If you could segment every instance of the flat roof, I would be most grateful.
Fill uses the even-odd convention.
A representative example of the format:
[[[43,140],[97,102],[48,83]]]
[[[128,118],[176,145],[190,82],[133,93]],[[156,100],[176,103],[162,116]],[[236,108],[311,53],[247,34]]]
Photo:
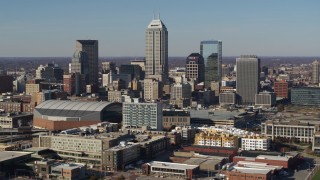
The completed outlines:
[[[256,159],[260,159],[273,160],[288,161],[289,159],[289,157],[285,156],[278,156],[264,155],[260,155],[256,157]]]
[[[0,162],[6,161],[12,159],[17,158],[28,155],[29,155],[33,154],[30,152],[10,151],[1,151],[0,154]]]
[[[60,163],[62,164],[57,164],[59,165],[52,167],[54,168],[61,169],[59,168],[63,169],[67,169],[70,170],[85,166],[85,164],[77,163],[70,163],[72,164],[66,163]]]
[[[165,168],[176,169],[194,169],[200,166],[198,165],[192,165],[177,163],[164,162],[158,161],[151,161],[153,162],[149,162],[148,164],[153,167]]]
[[[253,168],[239,167],[235,167],[237,168],[233,167],[235,168],[231,170],[233,171],[237,171],[242,173],[251,174],[267,174],[272,170],[266,169]]]
[[[230,111],[214,110],[195,110],[191,109],[190,112],[190,117],[193,118],[207,119],[218,120],[223,120],[232,119],[236,116],[240,116],[239,115],[244,113],[242,112]],[[213,114],[210,114],[209,116],[209,112],[213,112]]]

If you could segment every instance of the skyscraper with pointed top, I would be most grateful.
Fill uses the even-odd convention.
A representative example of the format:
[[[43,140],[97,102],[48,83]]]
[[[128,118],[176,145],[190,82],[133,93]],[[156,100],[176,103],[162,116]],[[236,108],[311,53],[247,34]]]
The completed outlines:
[[[149,24],[146,30],[146,61],[145,72],[146,78],[154,78],[161,81],[166,82],[167,82],[168,76],[168,32],[166,27],[162,21],[160,19],[160,14],[156,20],[155,16],[152,21]]]

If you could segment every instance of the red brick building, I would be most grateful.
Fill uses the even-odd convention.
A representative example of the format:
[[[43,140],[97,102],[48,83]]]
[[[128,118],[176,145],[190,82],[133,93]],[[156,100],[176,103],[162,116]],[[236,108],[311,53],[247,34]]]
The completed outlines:
[[[233,157],[238,155],[238,148],[234,148],[220,147],[212,147],[206,146],[195,145],[191,146],[183,147],[183,151],[192,151],[197,153],[209,155],[220,156],[229,157],[229,158],[231,161]]]
[[[292,168],[296,167],[297,163],[297,157],[300,155],[292,156],[276,156],[264,155],[260,155],[254,158],[241,156],[236,156],[233,158],[233,162],[236,163],[240,162],[238,161],[242,161],[257,162],[266,163],[269,165],[277,166],[281,166],[285,168]]]
[[[280,81],[278,82],[274,82],[274,91],[276,95],[277,99],[278,97],[283,98],[288,98],[288,83],[284,81]]]

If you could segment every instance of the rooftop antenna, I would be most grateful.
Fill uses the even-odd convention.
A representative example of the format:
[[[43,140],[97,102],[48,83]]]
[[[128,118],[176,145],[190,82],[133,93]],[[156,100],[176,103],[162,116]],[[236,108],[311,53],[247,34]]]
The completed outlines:
[[[155,20],[155,13],[153,13],[153,20]]]
[[[160,13],[158,13],[158,20],[160,20]]]

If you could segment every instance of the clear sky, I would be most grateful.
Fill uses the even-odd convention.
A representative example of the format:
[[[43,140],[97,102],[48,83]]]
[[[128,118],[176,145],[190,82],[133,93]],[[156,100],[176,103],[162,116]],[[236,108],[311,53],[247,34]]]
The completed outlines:
[[[145,56],[145,30],[152,18],[154,13],[160,12],[161,19],[168,28],[169,36],[169,56],[187,56],[193,52],[199,52],[199,45],[201,40],[223,40],[223,56],[238,56],[242,54],[254,54],[260,56],[320,56],[320,0],[201,0],[54,0],[50,1],[40,0],[0,0],[0,57],[61,57],[71,56],[75,49],[75,39],[99,39],[99,55],[108,57],[113,56]]]

